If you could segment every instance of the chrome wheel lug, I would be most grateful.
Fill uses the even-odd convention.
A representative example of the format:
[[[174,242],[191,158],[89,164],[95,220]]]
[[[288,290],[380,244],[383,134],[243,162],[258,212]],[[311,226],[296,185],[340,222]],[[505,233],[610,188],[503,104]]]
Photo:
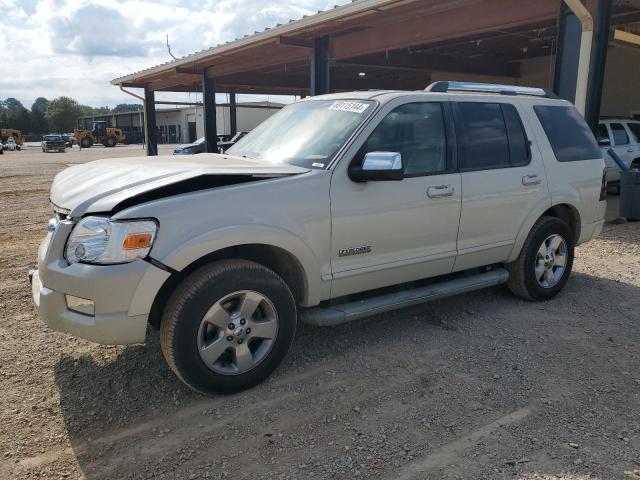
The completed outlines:
[[[228,326],[229,329],[231,330],[235,330],[235,324],[233,323],[229,323]]]
[[[251,328],[247,328],[246,330],[246,334],[250,334],[251,332]]]
[[[243,340],[242,339],[238,339],[237,343],[240,344],[244,343],[243,342]]]
[[[240,322],[241,325],[245,325],[246,324],[246,320],[245,319],[241,319]]]
[[[233,337],[231,336],[227,336],[227,341],[232,341],[233,339]]]

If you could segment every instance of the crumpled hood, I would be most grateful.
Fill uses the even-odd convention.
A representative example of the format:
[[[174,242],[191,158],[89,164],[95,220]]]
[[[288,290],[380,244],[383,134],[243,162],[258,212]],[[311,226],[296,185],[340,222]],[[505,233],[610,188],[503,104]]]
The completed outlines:
[[[298,174],[308,172],[308,169],[291,165],[275,165],[262,161],[220,154],[199,154],[188,158],[171,156],[139,157],[130,157],[100,160],[70,167],[56,175],[51,188],[50,199],[55,206],[70,211],[71,216],[78,216],[90,212],[109,212],[119,203],[131,197],[192,178],[215,175],[272,177]]]

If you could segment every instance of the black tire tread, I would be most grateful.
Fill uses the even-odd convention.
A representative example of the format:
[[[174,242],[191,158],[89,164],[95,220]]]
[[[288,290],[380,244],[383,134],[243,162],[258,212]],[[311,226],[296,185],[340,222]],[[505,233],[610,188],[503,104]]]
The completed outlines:
[[[160,331],[160,337],[161,349],[168,365],[180,380],[193,389],[205,395],[212,393],[198,388],[190,382],[176,361],[174,346],[174,337],[179,319],[178,314],[205,283],[223,274],[241,270],[245,275],[247,271],[259,272],[272,276],[274,282],[278,282],[289,294],[291,302],[296,305],[288,285],[273,271],[258,263],[242,259],[231,259],[218,261],[208,264],[196,270],[183,280],[173,293],[167,303],[161,320]]]
[[[531,229],[525,241],[518,257],[515,261],[505,264],[505,268],[509,271],[510,277],[506,284],[509,290],[516,296],[525,300],[532,301],[536,301],[541,299],[535,297],[527,286],[526,281],[526,277],[529,267],[527,264],[527,255],[531,248],[539,248],[532,243],[532,239],[539,230],[555,224],[560,224],[568,228],[568,227],[563,221],[556,217],[546,216],[541,216]],[[572,238],[566,238],[566,242],[572,242]]]

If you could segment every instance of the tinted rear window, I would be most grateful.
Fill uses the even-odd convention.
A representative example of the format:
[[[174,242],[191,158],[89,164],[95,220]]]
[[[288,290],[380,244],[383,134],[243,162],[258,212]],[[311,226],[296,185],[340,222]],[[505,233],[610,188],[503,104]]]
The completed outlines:
[[[561,162],[577,161],[603,158],[600,150],[590,129],[580,114],[574,107],[556,106],[533,106],[548,138],[557,160]]]
[[[640,143],[640,123],[635,123],[631,122],[627,124],[627,125],[635,138],[634,139],[636,143]]]
[[[619,123],[611,123],[610,126],[616,147],[617,146],[627,145],[629,143],[629,139],[626,131],[623,125]]]
[[[526,165],[529,161],[529,151],[528,142],[520,118],[514,106],[508,104],[469,102],[459,102],[456,114],[456,123],[461,135],[461,141],[459,145],[459,166],[461,170],[477,170],[509,167]]]

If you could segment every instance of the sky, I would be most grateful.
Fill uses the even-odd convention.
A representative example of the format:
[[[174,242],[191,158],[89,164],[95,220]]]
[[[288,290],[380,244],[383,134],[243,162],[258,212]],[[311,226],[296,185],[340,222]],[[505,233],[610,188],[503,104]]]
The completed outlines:
[[[94,106],[114,106],[120,103],[136,103],[135,99],[109,84],[112,79],[171,60],[165,44],[168,33],[172,53],[179,57],[282,23],[341,4],[349,3],[349,0],[136,0],[0,0],[0,52],[0,100],[15,96],[29,109],[37,97],[55,98],[62,95],[71,96],[83,104]],[[186,94],[173,94],[171,100],[200,100]]]

